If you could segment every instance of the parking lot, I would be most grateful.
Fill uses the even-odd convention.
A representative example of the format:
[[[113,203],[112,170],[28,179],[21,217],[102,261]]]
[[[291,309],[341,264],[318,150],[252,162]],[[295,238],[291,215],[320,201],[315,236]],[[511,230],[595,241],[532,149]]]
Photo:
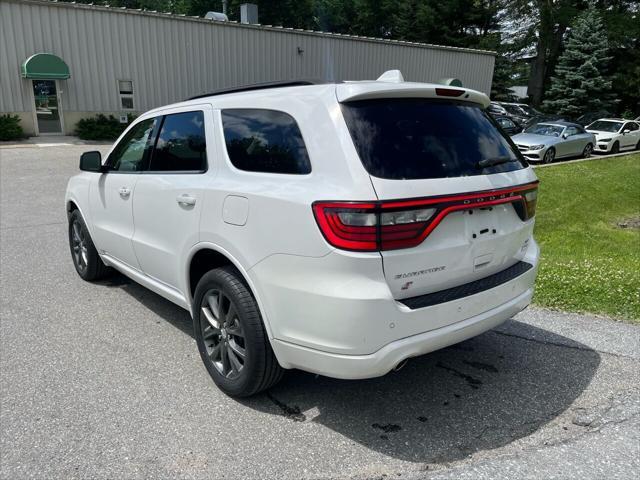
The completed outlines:
[[[335,380],[292,371],[271,391],[243,401],[227,398],[215,388],[199,358],[187,312],[119,275],[97,284],[84,283],[76,274],[69,255],[63,197],[67,179],[76,172],[79,155],[93,146],[66,146],[0,148],[1,212],[0,437],[0,478],[382,478],[636,478],[640,473],[640,327],[591,316],[528,309],[501,327],[476,338],[409,362],[402,370],[382,378],[355,382]]]

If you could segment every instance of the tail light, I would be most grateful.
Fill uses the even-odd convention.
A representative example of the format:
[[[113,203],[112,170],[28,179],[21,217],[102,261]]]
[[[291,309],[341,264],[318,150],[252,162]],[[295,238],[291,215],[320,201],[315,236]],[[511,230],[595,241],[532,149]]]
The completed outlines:
[[[537,182],[526,185],[504,189],[455,195],[433,197],[411,200],[367,202],[342,202],[322,201],[313,203],[313,212],[321,231],[328,242],[336,248],[358,251],[380,251],[415,247],[421,243],[449,213],[456,211],[512,203],[519,217],[524,221],[534,217],[537,199]]]

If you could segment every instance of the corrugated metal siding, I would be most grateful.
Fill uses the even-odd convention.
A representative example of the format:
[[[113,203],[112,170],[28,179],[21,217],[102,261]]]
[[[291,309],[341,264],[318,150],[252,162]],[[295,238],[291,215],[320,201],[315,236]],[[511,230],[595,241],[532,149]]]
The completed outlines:
[[[250,83],[298,78],[345,79],[374,79],[387,69],[399,68],[408,81],[435,81],[444,77],[459,77],[465,86],[489,93],[493,74],[494,57],[486,53],[431,47],[280,29],[271,29],[203,21],[171,15],[147,14],[106,8],[0,0],[0,111],[30,111],[30,84],[19,77],[20,64],[29,56],[38,52],[54,53],[64,59],[70,67],[71,78],[61,83],[64,109],[70,111],[120,111],[116,80],[134,80],[135,110],[142,111],[220,88]],[[305,51],[298,55],[298,46]]]

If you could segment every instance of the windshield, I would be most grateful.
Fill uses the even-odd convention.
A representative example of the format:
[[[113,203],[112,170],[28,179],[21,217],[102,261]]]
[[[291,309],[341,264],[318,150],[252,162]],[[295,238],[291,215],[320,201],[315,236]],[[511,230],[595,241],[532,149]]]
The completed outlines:
[[[586,127],[590,130],[609,132],[614,133],[619,131],[623,124],[622,122],[604,121],[597,121]]]
[[[510,142],[487,113],[478,105],[467,103],[426,99],[386,99],[354,101],[342,104],[343,115],[357,151],[364,166],[371,175],[387,179],[423,179],[467,176],[506,172],[525,168],[526,164],[515,152]],[[483,160],[493,160],[500,158],[505,162],[480,168],[477,164]]]
[[[525,129],[525,133],[549,136],[558,137],[563,133],[564,127],[557,125],[539,123],[529,127]]]
[[[521,116],[523,115],[523,111],[518,106],[512,105],[502,105],[505,110],[512,115]]]
[[[530,116],[534,116],[541,115],[541,112],[538,111],[531,107],[527,105],[523,105],[519,106],[524,112]]]

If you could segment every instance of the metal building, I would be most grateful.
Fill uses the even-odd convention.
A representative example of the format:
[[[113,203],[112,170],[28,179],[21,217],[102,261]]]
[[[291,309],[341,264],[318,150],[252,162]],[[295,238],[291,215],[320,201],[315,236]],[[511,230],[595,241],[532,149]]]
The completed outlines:
[[[154,12],[40,0],[0,0],[0,113],[13,113],[20,116],[26,134],[72,134],[77,120],[100,113],[111,114],[121,118],[123,114],[140,112],[216,89],[253,83],[301,78],[340,80],[374,79],[387,69],[400,69],[406,80],[436,82],[443,78],[459,78],[465,86],[490,93],[495,58],[492,52],[259,25],[245,24]]]

